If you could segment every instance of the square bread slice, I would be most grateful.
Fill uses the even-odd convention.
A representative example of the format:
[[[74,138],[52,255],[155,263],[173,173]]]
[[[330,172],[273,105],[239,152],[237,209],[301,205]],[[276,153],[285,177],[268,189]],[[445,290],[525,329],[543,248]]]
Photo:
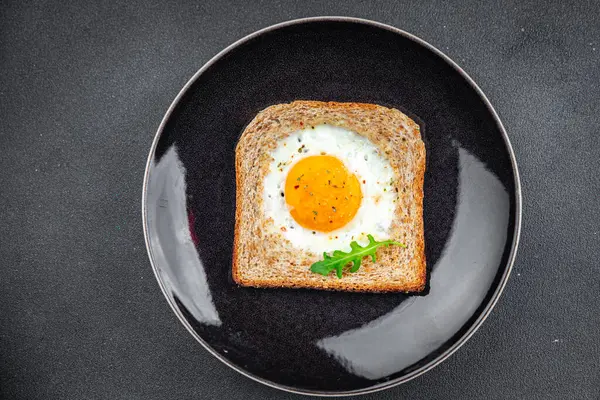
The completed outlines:
[[[236,147],[236,214],[232,276],[239,285],[255,287],[302,288],[365,292],[420,292],[426,287],[426,264],[424,248],[423,205],[423,187],[425,168],[425,146],[421,139],[420,128],[414,121],[398,110],[372,104],[307,101],[295,101],[288,104],[273,105],[260,112],[245,129]],[[335,273],[325,276],[310,272],[311,263],[321,260],[323,255],[296,248],[281,235],[270,233],[265,227],[269,222],[263,211],[263,182],[272,160],[271,153],[280,140],[297,131],[322,124],[331,124],[354,132],[368,139],[379,148],[389,161],[397,178],[394,183],[398,196],[393,220],[390,227],[390,238],[405,243],[405,248],[399,246],[379,247],[375,264],[369,257],[363,259],[361,267],[356,273],[345,272],[342,278],[336,277]]]

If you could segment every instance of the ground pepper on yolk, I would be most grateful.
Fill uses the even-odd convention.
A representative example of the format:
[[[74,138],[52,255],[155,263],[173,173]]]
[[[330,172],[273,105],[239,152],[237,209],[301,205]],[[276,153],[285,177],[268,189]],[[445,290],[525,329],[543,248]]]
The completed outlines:
[[[305,157],[292,167],[288,174],[285,185],[285,199],[290,209],[290,213],[297,223],[308,229],[324,232],[329,232],[344,226],[354,218],[360,206],[362,199],[362,193],[359,181],[355,175],[350,173],[342,162],[338,158],[327,155]]]

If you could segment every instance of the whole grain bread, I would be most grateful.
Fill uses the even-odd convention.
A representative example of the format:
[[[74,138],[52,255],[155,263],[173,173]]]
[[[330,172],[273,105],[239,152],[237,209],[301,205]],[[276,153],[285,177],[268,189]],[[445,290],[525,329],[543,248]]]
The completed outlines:
[[[425,149],[418,124],[398,110],[372,104],[307,101],[295,101],[288,104],[273,105],[260,112],[245,129],[236,147],[236,215],[232,273],[233,280],[242,286],[269,287],[307,288],[367,292],[389,292],[393,291],[412,292],[422,291],[426,283],[426,264],[424,248],[423,215],[423,186],[425,167]],[[406,249],[399,246],[380,247],[377,251],[377,262],[373,264],[369,258],[365,258],[360,269],[354,273],[347,273],[340,279],[333,274],[324,276],[310,272],[311,264],[321,259],[322,255],[295,248],[283,236],[267,232],[265,225],[271,223],[263,214],[263,182],[272,160],[271,153],[277,146],[278,141],[296,131],[323,123],[335,125],[353,131],[374,143],[388,159],[397,177],[394,184],[399,195],[394,218],[390,228],[390,238],[405,243]]]

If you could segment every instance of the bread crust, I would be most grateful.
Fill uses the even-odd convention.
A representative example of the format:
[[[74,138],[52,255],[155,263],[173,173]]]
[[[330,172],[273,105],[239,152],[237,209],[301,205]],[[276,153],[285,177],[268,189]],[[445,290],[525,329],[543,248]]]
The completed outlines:
[[[426,267],[423,216],[423,190],[425,167],[425,147],[420,134],[420,128],[414,121],[398,110],[371,104],[310,101],[295,101],[288,104],[273,105],[259,112],[245,129],[236,147],[235,165],[236,171],[236,204],[232,272],[233,281],[243,286],[270,288],[306,288],[362,292],[418,292],[424,290],[426,283]],[[340,280],[333,273],[326,277],[310,272],[310,265],[322,256],[305,252],[300,256],[301,251],[289,251],[291,244],[282,247],[277,244],[288,240],[279,235],[275,237],[262,230],[265,222],[262,212],[263,179],[268,170],[271,159],[270,153],[275,147],[277,141],[298,130],[323,123],[327,123],[345,128],[366,137],[377,145],[388,158],[392,166],[402,178],[398,181],[396,189],[399,193],[399,199],[392,225],[393,238],[402,241],[409,246],[405,249],[395,246],[378,249],[378,261],[376,265],[365,259],[360,270],[352,274],[345,273]]]

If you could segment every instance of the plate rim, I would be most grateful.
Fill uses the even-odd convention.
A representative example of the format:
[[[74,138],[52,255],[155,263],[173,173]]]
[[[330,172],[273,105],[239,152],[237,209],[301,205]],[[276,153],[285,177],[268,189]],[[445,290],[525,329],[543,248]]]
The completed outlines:
[[[237,40],[209,59],[185,84],[171,103],[164,115],[154,136],[145,168],[142,192],[142,219],[145,244],[150,263],[159,286],[170,307],[183,325],[196,340],[210,353],[226,365],[241,374],[255,381],[273,388],[297,394],[327,397],[342,397],[374,393],[408,382],[429,371],[445,361],[469,340],[481,326],[496,305],[507,283],[514,265],[520,239],[522,215],[522,193],[519,172],[513,148],[505,128],[496,111],[483,91],[469,75],[455,62],[440,50],[423,39],[401,29],[384,23],[362,18],[342,16],[317,16],[294,19],[271,25],[253,32]],[[362,389],[335,392],[301,389],[276,383],[253,374],[236,365],[216,351],[197,334],[169,295],[160,277],[152,253],[148,231],[147,210],[147,193],[150,167],[158,144],[168,120],[181,99],[188,90],[205,71],[229,52],[250,40],[265,33],[282,28],[310,22],[348,22],[373,26],[398,34],[424,47],[438,56],[458,72],[471,86],[486,105],[500,131],[509,155],[514,177],[515,212],[514,221],[514,231],[511,248],[504,273],[490,300],[481,313],[468,329],[466,333],[440,355],[426,364],[403,376]]]

